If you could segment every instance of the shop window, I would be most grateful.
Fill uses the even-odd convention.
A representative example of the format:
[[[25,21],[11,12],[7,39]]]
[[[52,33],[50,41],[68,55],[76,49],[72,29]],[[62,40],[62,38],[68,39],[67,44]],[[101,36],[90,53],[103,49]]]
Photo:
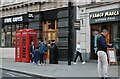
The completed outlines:
[[[43,25],[42,30],[42,38],[47,45],[49,41],[54,40],[55,40],[56,43],[57,39],[57,33],[56,35],[57,31],[57,21],[56,20],[52,20],[50,21],[42,22],[42,27]]]
[[[13,33],[16,29],[15,25],[12,25],[12,31]]]
[[[7,32],[7,26],[4,26],[4,32]]]
[[[8,25],[7,30],[7,32],[11,32],[12,27],[10,26],[12,25]]]
[[[16,29],[15,25],[12,25],[12,47],[15,47],[15,39]]]
[[[44,31],[47,31],[47,24],[45,22],[44,27]]]
[[[19,24],[16,25],[16,30],[19,30]]]
[[[1,36],[1,46],[4,47],[5,45],[5,31],[3,26]]]
[[[55,21],[49,21],[48,24],[48,29],[55,29]]]
[[[19,28],[22,29],[24,28],[22,23],[21,25],[20,23]]]
[[[7,32],[5,35],[5,46],[7,47],[11,47],[11,32]]]
[[[36,29],[38,36],[37,34],[38,38],[38,39],[43,38],[40,36],[42,36],[39,29],[37,31]]]
[[[39,22],[30,22],[29,24],[29,28],[32,29],[39,29]]]
[[[28,29],[28,24],[24,23],[26,24],[23,24],[23,28],[26,29]]]

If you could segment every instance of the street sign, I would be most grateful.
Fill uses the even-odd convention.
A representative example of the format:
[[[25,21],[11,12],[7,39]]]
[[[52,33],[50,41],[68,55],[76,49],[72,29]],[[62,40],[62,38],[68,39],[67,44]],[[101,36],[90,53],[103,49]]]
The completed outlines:
[[[74,29],[76,30],[80,30],[80,21],[74,21],[73,25],[74,23]]]

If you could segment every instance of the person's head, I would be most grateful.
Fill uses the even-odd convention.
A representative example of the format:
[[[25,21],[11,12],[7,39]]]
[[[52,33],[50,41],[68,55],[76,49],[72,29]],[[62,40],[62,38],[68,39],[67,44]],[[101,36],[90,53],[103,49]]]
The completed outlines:
[[[41,41],[39,41],[38,44],[41,44]]]
[[[41,40],[41,44],[43,41],[44,40]]]
[[[107,29],[103,29],[101,32],[102,35],[107,36],[109,32],[108,31]]]
[[[77,41],[77,44],[80,44],[80,41]]]
[[[34,42],[32,40],[31,44],[34,45]]]

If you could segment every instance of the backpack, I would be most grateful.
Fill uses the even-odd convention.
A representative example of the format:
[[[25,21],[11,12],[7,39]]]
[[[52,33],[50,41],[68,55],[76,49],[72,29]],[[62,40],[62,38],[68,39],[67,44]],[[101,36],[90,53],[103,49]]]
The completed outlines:
[[[49,51],[48,50],[48,48],[46,44],[45,45],[45,52]]]
[[[39,49],[40,53],[45,53],[45,44],[44,43],[40,44],[40,45]]]
[[[99,41],[101,36],[103,35],[99,34],[97,38],[97,46],[96,47],[98,48],[100,41]]]

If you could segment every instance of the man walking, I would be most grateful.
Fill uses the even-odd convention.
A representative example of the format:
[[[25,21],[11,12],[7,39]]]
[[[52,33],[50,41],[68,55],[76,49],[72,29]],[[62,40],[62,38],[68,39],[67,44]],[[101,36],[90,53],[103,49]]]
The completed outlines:
[[[101,79],[105,79],[103,78],[107,79],[111,79],[108,77],[108,70],[107,72],[108,66],[107,53],[107,48],[110,46],[112,46],[112,44],[107,44],[106,41],[105,36],[107,36],[108,32],[106,29],[103,29],[101,33],[98,37],[97,39],[98,53],[97,51],[98,59],[98,70],[99,78]]]

